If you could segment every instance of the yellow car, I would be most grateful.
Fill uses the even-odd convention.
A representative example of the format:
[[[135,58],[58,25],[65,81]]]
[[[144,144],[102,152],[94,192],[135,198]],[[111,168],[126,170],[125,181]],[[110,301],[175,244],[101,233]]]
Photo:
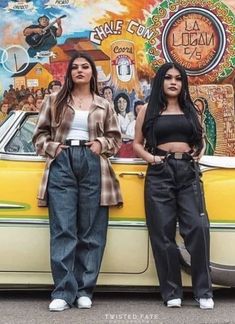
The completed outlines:
[[[46,287],[52,285],[52,279],[50,271],[48,214],[47,208],[37,208],[37,193],[44,165],[44,159],[36,155],[32,140],[32,135],[37,119],[36,113],[18,111],[11,114],[0,127],[0,261],[0,288],[27,287]],[[134,287],[158,287],[158,280],[154,264],[145,221],[143,197],[143,193],[146,163],[140,159],[131,159],[113,158],[111,160],[115,171],[120,182],[124,200],[124,208],[110,208],[108,239],[97,286]],[[212,157],[206,156],[201,160],[207,207],[211,224],[211,264],[213,285],[235,287],[235,157]],[[185,287],[191,287],[190,268],[190,261],[180,237],[177,234],[177,241],[181,252],[183,283]]]

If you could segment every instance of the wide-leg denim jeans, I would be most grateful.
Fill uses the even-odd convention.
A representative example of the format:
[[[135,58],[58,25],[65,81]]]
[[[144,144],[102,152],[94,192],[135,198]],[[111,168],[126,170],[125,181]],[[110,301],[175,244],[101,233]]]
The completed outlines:
[[[184,240],[185,245],[191,257],[191,269],[193,290],[196,298],[208,298],[212,297],[212,290],[209,266],[209,223],[206,211],[204,216],[200,216],[199,203],[198,199],[202,192],[198,192],[198,187],[196,184],[195,170],[191,161],[187,160],[179,160],[171,158],[166,158],[162,164],[148,166],[145,187],[145,199],[146,219],[160,284],[160,289],[164,302],[177,298],[182,298],[182,289],[179,252],[175,239],[176,231],[176,225],[178,220],[180,233]]]
[[[94,154],[88,147],[82,146],[73,146],[63,150],[51,164],[48,186],[48,195],[50,226],[50,236],[51,268],[55,287],[52,293],[52,299],[58,298],[63,299],[69,304],[73,304],[76,299],[82,296],[92,297],[93,290],[96,284],[105,245],[108,221],[108,207],[100,205],[101,176],[99,156]]]

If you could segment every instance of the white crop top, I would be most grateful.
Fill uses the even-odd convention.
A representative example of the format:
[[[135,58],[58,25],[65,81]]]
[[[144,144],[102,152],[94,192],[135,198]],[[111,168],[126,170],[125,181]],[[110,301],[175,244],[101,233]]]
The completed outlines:
[[[68,140],[70,139],[89,140],[88,125],[88,119],[89,111],[75,110],[75,115],[69,132],[66,139]]]

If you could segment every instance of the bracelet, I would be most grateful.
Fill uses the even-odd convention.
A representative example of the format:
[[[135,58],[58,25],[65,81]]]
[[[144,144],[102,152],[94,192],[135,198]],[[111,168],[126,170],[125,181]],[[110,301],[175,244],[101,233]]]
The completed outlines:
[[[153,163],[151,164],[155,165],[163,163],[163,161],[162,160],[158,161],[156,159],[157,156],[154,155],[153,158]]]
[[[158,164],[158,161],[156,161],[156,157],[157,156],[153,155],[153,162],[150,164],[154,165]]]
[[[156,164],[155,154],[154,156],[153,154],[153,160],[152,164]]]

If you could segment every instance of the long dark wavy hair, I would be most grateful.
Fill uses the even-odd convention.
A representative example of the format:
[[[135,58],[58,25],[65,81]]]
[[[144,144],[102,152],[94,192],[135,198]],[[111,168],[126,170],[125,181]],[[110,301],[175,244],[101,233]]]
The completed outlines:
[[[154,125],[157,119],[161,113],[167,109],[168,102],[163,87],[165,75],[169,69],[174,68],[178,70],[181,76],[182,82],[182,88],[178,98],[178,102],[181,109],[185,116],[189,121],[192,126],[193,132],[192,138],[190,139],[190,143],[193,148],[193,146],[199,151],[203,148],[202,131],[202,127],[199,121],[198,116],[198,112],[192,101],[189,91],[188,80],[186,72],[182,66],[174,62],[169,62],[162,65],[158,70],[153,80],[152,84],[152,88],[150,96],[142,129],[143,134],[146,139],[146,148],[150,151],[154,151],[157,145],[156,139],[154,135]]]
[[[73,56],[69,62],[66,73],[65,77],[65,81],[61,89],[58,93],[55,100],[55,118],[56,122],[59,122],[60,117],[62,113],[62,111],[67,102],[67,98],[72,99],[72,93],[74,86],[74,85],[71,74],[72,68],[73,63],[75,59],[80,58],[84,58],[91,65],[92,71],[92,76],[90,82],[90,90],[93,96],[95,94],[99,95],[98,91],[97,78],[97,70],[95,64],[93,60],[87,53],[83,52],[76,52]]]

